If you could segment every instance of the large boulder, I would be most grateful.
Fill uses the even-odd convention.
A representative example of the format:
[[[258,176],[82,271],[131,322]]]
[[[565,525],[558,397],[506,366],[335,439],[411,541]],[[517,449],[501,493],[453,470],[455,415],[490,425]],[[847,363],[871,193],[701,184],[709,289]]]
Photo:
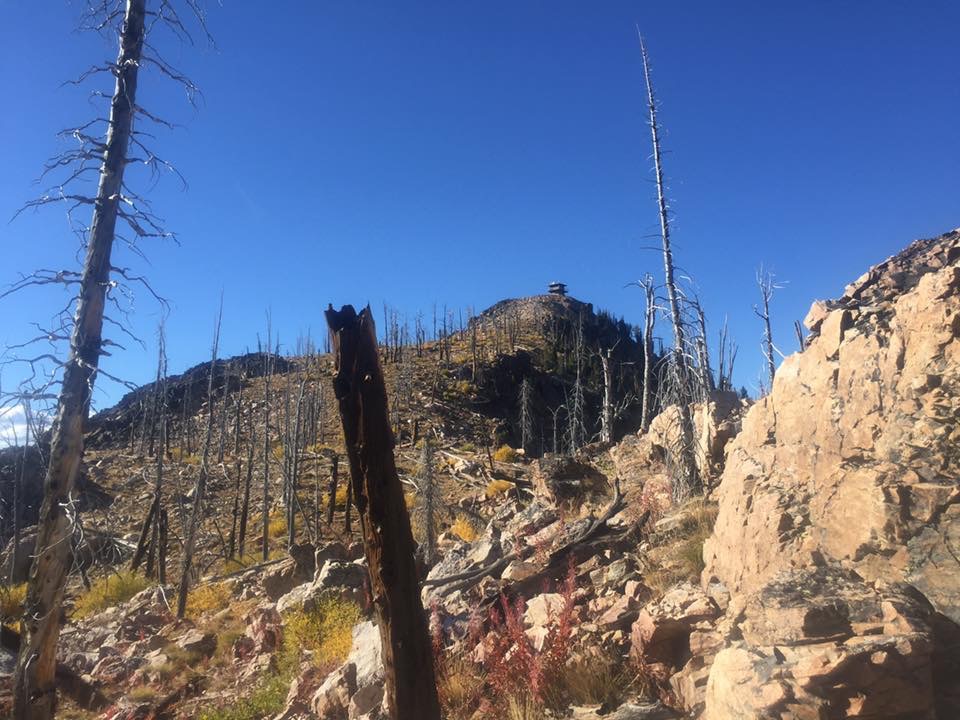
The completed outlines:
[[[934,689],[935,645],[930,622],[934,612],[927,601],[909,586],[864,582],[856,573],[829,567],[782,571],[766,585],[744,599],[741,611],[727,630],[733,639],[717,653],[707,680],[704,719],[790,717],[937,718]]]
[[[323,681],[312,700],[311,706],[316,716],[322,720],[356,720],[360,718],[380,717],[384,693],[384,674],[380,631],[373,622],[367,621],[354,626],[352,646],[346,661]]]
[[[692,416],[694,424],[694,454],[698,469],[705,477],[716,477],[723,469],[727,444],[739,433],[743,403],[736,392],[713,390],[705,402],[694,404]],[[651,422],[645,437],[648,457],[652,461],[677,451],[682,445],[680,412],[675,404],[663,409]]]
[[[607,492],[609,485],[607,478],[590,464],[572,458],[559,456],[547,456],[538,460],[534,466],[532,479],[535,496],[546,499],[553,503],[582,500],[590,496]]]
[[[910,582],[924,592],[939,611],[960,622],[960,565],[948,555],[960,542],[960,456],[957,452],[960,434],[960,231],[935,240],[919,242],[866,274],[817,325],[805,351],[786,358],[777,372],[772,393],[751,408],[729,452],[730,459],[718,492],[720,508],[713,537],[705,545],[706,575],[734,592],[754,591],[786,566],[810,564],[812,558],[823,556],[853,568],[867,579]]]
[[[830,717],[908,718],[960,717],[954,682],[960,662],[960,567],[954,549],[960,546],[960,274],[960,230],[919,242],[874,268],[848,287],[840,300],[814,305],[806,321],[810,334],[804,350],[783,360],[768,396],[758,401],[744,417],[742,431],[731,443],[717,497],[720,509],[713,534],[704,547],[703,589],[727,612],[705,644],[710,650],[699,671],[674,678],[687,689],[686,705],[704,708],[705,717],[775,718]]]

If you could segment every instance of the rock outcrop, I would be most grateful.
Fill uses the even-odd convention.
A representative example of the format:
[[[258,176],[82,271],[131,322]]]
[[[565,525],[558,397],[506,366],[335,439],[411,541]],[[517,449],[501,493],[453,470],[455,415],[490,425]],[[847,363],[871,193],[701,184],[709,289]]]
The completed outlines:
[[[688,706],[704,707],[703,718],[781,718],[943,718],[960,716],[956,686],[960,613],[960,289],[960,230],[932,240],[919,241],[858,279],[837,302],[815,303],[805,323],[811,333],[804,351],[788,357],[777,372],[772,391],[745,415],[742,431],[731,444],[719,489],[719,514],[712,537],[705,543],[703,587],[726,613],[716,626],[708,678],[679,675]]]

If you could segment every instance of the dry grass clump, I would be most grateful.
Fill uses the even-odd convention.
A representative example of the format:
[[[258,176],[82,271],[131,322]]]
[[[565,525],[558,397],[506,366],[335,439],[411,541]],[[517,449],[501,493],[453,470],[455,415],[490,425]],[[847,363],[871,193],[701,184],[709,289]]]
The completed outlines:
[[[705,540],[711,535],[718,511],[716,504],[708,502],[702,498],[696,498],[687,502],[676,511],[678,522],[662,540],[660,545],[651,552],[650,561],[651,569],[644,573],[644,582],[660,595],[683,581],[697,582],[704,568],[703,547]]]
[[[486,684],[485,674],[481,668],[462,655],[456,656],[438,658],[438,693],[447,716],[453,720],[472,717],[482,698]]]
[[[132,688],[126,694],[127,698],[135,703],[150,703],[158,697],[158,692],[155,688],[145,685]]]
[[[93,581],[89,590],[85,590],[76,600],[72,616],[77,619],[85,618],[126,601],[152,584],[146,577],[131,571],[121,571],[97,579]]]
[[[470,519],[463,515],[458,515],[450,527],[450,532],[465,542],[472,542],[478,537],[478,528]]]
[[[494,479],[489,482],[486,488],[485,493],[487,498],[490,499],[513,490],[516,487],[515,484],[509,481],[500,479]]]
[[[472,394],[473,390],[473,385],[470,381],[464,380],[460,380],[453,384],[453,391],[458,394],[464,396],[468,396]]]
[[[283,511],[276,511],[270,514],[268,528],[268,534],[270,538],[275,538],[284,537],[287,533],[287,520]]]
[[[611,707],[618,706],[628,693],[632,680],[630,674],[625,670],[623,661],[607,653],[598,653],[587,656],[580,656],[565,666],[562,681],[570,703],[575,706],[604,704]]]
[[[314,663],[319,667],[333,667],[345,660],[352,644],[352,633],[354,626],[363,618],[359,606],[334,595],[322,597],[311,610],[300,610],[291,612],[284,617],[284,635],[282,655],[280,663],[281,668],[289,667],[295,669],[298,665],[301,650],[310,652]]]
[[[227,705],[201,711],[198,716],[198,720],[258,720],[274,716],[284,708],[291,678],[278,674],[265,676],[249,695],[240,697]]]
[[[23,583],[20,584],[0,587],[0,623],[7,624],[11,624],[19,622],[23,612],[23,606],[26,598],[27,584]]]
[[[515,449],[507,445],[503,445],[494,452],[493,457],[497,462],[514,463],[519,461],[521,456]]]
[[[232,597],[228,584],[223,582],[217,582],[197,586],[189,591],[186,615],[194,619],[212,611],[216,612],[229,607]]]

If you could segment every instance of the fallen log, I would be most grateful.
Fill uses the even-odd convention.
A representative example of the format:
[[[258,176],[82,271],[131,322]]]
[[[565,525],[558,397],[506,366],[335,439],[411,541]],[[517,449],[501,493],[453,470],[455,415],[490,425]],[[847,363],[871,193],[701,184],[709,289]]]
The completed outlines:
[[[572,554],[578,550],[589,546],[590,541],[607,528],[607,522],[623,508],[623,498],[619,481],[614,481],[614,497],[602,513],[586,528],[579,534],[551,553],[543,568],[531,577],[508,586],[504,592],[511,596],[521,595],[529,587],[535,587],[547,577],[551,577],[564,568]],[[498,573],[514,560],[523,559],[533,552],[531,548],[524,548],[526,552],[514,551],[483,567],[449,576],[425,581],[423,587],[436,587],[444,595],[472,586],[485,577]],[[632,527],[617,535],[613,540],[619,539],[638,527],[642,527],[650,517],[647,510]],[[605,539],[604,544],[609,543],[610,539]]]

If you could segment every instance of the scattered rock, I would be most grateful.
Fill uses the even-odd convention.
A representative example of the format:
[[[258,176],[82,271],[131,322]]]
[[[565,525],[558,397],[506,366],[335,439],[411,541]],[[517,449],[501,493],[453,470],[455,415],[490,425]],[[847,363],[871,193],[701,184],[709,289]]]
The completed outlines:
[[[193,653],[202,657],[211,657],[217,648],[217,637],[213,633],[203,632],[195,628],[190,630],[177,641],[177,646],[189,653]]]

